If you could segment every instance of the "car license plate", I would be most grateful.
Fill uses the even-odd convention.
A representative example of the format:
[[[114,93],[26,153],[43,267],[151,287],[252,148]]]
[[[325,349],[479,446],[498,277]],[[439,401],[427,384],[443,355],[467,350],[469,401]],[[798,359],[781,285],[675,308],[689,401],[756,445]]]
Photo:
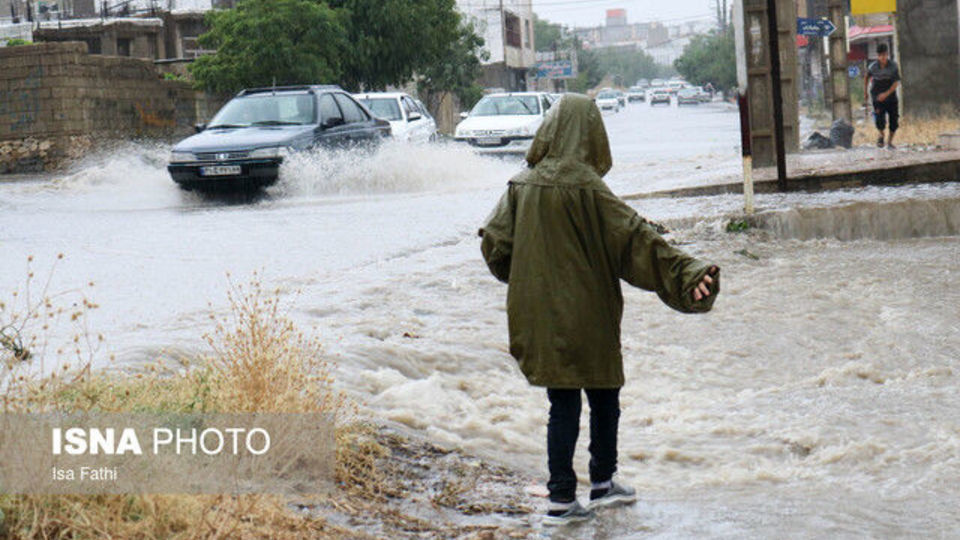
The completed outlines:
[[[499,145],[503,142],[501,138],[491,137],[487,137],[483,138],[478,138],[476,141],[478,145],[490,146],[495,145]]]
[[[201,176],[223,176],[240,175],[242,170],[240,165],[231,165],[229,166],[212,166],[200,167]]]

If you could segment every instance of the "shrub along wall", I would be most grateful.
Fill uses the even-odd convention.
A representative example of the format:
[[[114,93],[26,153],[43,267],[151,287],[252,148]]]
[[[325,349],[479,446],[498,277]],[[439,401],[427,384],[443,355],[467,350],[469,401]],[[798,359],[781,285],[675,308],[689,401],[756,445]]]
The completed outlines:
[[[78,42],[64,42],[0,48],[0,172],[23,172],[54,168],[95,141],[107,139],[128,140],[134,138],[170,138],[188,133],[196,122],[208,119],[224,101],[194,90],[188,82],[162,79],[152,62],[140,59],[86,54],[86,44]]]

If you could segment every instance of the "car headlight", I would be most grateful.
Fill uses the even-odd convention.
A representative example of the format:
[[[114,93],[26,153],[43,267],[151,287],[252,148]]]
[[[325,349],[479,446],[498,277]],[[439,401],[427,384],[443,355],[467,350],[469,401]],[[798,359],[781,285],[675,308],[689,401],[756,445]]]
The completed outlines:
[[[530,136],[534,134],[530,126],[524,126],[507,130],[506,135],[511,136]]]
[[[172,163],[178,163],[187,162],[198,161],[196,157],[193,153],[189,152],[179,151],[172,151],[170,155],[169,161]]]
[[[268,158],[285,157],[289,155],[289,149],[286,147],[268,147],[264,148],[261,148],[251,151],[249,155],[250,158]]]

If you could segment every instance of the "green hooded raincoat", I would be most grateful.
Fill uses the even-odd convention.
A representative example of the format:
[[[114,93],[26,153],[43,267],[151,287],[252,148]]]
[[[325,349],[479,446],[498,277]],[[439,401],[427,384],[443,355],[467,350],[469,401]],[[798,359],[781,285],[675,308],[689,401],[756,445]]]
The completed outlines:
[[[510,349],[531,385],[555,388],[618,388],[624,384],[620,337],[623,302],[620,279],[645,290],[655,291],[666,305],[684,313],[709,312],[719,290],[719,271],[714,277],[710,296],[695,302],[691,293],[710,267],[666,243],[645,220],[610,191],[601,178],[613,166],[609,145],[599,110],[587,96],[567,94],[549,111],[526,157],[530,168],[509,180],[508,188],[482,230],[482,253],[492,274],[508,285],[507,303]]]

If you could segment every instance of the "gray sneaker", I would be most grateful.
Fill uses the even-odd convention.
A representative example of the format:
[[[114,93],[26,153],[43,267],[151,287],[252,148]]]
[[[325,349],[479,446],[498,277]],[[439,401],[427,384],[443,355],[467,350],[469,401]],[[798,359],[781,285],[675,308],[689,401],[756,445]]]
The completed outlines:
[[[543,526],[559,526],[586,521],[594,517],[594,513],[592,510],[585,508],[578,502],[574,501],[570,507],[563,511],[550,511],[543,517]]]
[[[622,485],[612,481],[610,488],[591,491],[591,499],[588,504],[587,508],[591,510],[601,508],[631,504],[636,501],[637,498],[635,489],[631,487]]]

